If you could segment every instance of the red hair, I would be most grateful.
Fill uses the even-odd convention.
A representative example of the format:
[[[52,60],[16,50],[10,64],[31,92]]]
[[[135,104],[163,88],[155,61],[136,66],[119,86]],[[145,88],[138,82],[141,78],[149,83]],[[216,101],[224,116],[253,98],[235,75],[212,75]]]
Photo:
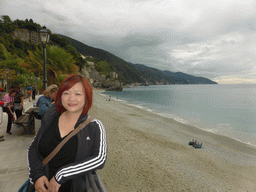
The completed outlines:
[[[61,96],[64,91],[68,90],[72,87],[77,83],[80,82],[82,83],[85,90],[86,99],[85,101],[85,105],[82,114],[84,116],[87,114],[92,105],[92,89],[89,83],[86,78],[80,75],[72,74],[74,75],[70,75],[63,80],[60,85],[57,93],[55,102],[57,107],[57,112],[58,110],[61,114],[62,113],[67,110],[63,107],[61,100]]]

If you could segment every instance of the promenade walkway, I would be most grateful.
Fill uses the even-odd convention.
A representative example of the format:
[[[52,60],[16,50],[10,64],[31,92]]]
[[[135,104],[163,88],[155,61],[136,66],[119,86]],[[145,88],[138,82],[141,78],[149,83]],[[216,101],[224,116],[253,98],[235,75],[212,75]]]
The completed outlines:
[[[17,192],[20,187],[28,178],[27,154],[27,149],[34,137],[34,135],[18,135],[24,131],[22,127],[14,124],[11,129],[12,135],[8,135],[6,132],[7,122],[7,118],[8,118],[6,113],[3,113],[4,119],[3,124],[0,124],[0,135],[5,135],[5,141],[0,142],[0,192]],[[25,110],[26,110],[33,106],[33,102],[29,102],[27,98],[24,101],[24,106]]]

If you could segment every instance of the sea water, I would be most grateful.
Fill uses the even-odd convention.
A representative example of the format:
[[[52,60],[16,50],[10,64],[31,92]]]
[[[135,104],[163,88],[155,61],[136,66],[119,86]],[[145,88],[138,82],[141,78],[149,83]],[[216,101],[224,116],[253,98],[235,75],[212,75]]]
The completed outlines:
[[[256,85],[247,84],[245,85],[160,85],[126,88],[121,92],[104,92],[103,94],[107,97],[111,96],[111,98],[123,103],[137,107],[165,117],[170,118],[185,124],[191,125],[196,127],[213,133],[230,137],[250,145],[256,146]]]

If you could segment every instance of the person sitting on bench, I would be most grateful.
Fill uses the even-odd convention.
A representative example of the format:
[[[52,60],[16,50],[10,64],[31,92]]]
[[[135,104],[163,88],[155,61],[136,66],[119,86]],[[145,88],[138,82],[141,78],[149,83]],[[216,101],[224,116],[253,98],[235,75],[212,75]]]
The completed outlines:
[[[58,90],[58,86],[54,84],[53,84],[46,88],[46,89],[43,93],[43,94],[38,100],[36,105],[39,109],[39,114],[43,117],[45,113],[50,107],[54,102],[56,95],[56,94]]]

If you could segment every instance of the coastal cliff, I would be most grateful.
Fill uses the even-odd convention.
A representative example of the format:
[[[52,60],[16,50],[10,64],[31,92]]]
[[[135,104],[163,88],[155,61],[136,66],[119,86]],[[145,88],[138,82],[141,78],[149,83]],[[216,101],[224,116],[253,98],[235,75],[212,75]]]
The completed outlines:
[[[111,69],[118,74],[118,80],[123,83],[123,85],[127,86],[132,85],[156,85],[177,84],[217,84],[217,83],[209,79],[202,77],[198,77],[180,72],[164,71],[149,67],[143,64],[135,64],[127,62],[120,58],[104,50],[96,48],[89,46],[67,36],[59,35],[67,40],[69,44],[76,48],[78,52],[84,55],[89,55],[100,60],[106,61],[110,66]]]
[[[98,88],[103,88],[109,90],[115,90],[122,91],[123,87],[138,86],[158,85],[179,84],[217,84],[217,83],[209,79],[202,77],[197,77],[187,74],[180,72],[163,71],[153,68],[147,66],[142,64],[135,64],[127,62],[108,52],[107,51],[91,47],[71,38],[61,35],[51,34],[50,43],[56,45],[60,46],[63,48],[68,45],[73,47],[80,55],[83,61],[84,65],[80,67],[79,72],[83,74],[89,81],[93,87]],[[28,42],[35,45],[40,45],[39,32],[35,30],[31,30],[23,28],[17,28],[12,32],[13,39],[17,39]]]

